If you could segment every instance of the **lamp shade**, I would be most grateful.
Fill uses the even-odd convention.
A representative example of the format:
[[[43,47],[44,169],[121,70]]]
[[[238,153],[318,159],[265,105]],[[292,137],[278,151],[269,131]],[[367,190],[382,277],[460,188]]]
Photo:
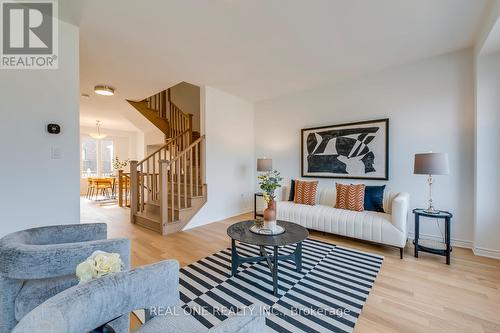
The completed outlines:
[[[272,169],[272,159],[266,158],[260,158],[258,159],[257,160],[257,171],[260,172],[264,172],[271,171]]]
[[[414,167],[414,174],[437,175],[445,175],[449,174],[449,168],[448,153],[423,153],[421,154],[415,154]]]

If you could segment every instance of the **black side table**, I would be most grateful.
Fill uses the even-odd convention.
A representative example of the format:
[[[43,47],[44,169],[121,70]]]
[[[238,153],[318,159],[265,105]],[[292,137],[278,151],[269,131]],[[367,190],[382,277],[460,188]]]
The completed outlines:
[[[257,197],[263,197],[263,193],[255,193],[254,196],[254,219],[257,219],[257,217],[262,217],[264,216],[263,213],[257,212]]]
[[[424,209],[414,209],[413,212],[415,216],[415,238],[413,242],[415,246],[415,252],[414,256],[418,258],[418,251],[426,252],[447,257],[446,258],[446,264],[450,266],[451,253],[452,249],[451,244],[450,229],[451,231],[451,219],[453,215],[449,212],[443,211],[439,211],[439,213],[434,214],[426,212]],[[437,249],[431,248],[424,246],[418,244],[419,238],[419,225],[421,216],[430,218],[445,219],[445,237],[446,249]]]

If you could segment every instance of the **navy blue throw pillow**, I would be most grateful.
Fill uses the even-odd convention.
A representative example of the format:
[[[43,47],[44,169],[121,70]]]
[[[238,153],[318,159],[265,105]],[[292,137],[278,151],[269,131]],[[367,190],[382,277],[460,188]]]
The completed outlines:
[[[383,204],[384,192],[386,186],[384,185],[382,186],[366,186],[365,188],[364,205],[364,209],[370,211],[380,212],[384,212]]]
[[[293,178],[291,181],[290,192],[288,201],[294,201],[295,191],[295,181]]]

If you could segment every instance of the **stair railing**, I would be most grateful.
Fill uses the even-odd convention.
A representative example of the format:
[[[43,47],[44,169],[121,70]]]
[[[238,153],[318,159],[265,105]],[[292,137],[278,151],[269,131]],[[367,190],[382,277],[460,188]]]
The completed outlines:
[[[161,224],[165,227],[168,222],[176,220],[175,212],[175,208],[181,209],[188,207],[188,197],[203,196],[203,189],[201,161],[202,152],[205,136],[203,135],[191,144],[171,160],[160,160],[160,181],[161,185],[159,198],[160,204]]]
[[[167,90],[165,90],[160,92],[145,99],[148,108],[153,110],[157,112],[158,117],[162,118],[163,119],[167,119],[168,117],[168,113],[167,111],[169,107],[168,106],[169,103],[167,97]]]
[[[131,215],[131,221],[133,222],[134,214],[138,212],[143,212],[148,201],[153,201],[158,202],[161,188],[160,179],[160,161],[170,161],[174,159],[191,144],[191,133],[188,129],[171,139],[168,139],[166,143],[141,161],[130,161],[130,171]]]
[[[188,130],[192,133],[193,118],[192,120],[193,115],[185,113],[178,107],[174,103],[170,101],[169,118],[168,116],[170,132],[170,137],[174,137],[180,133],[182,133],[187,130]]]
[[[170,100],[169,92],[167,89],[145,99],[148,108],[156,111],[158,117],[169,121],[169,131],[168,136],[171,138],[175,137],[188,129],[192,131],[193,119],[193,115],[184,112]]]

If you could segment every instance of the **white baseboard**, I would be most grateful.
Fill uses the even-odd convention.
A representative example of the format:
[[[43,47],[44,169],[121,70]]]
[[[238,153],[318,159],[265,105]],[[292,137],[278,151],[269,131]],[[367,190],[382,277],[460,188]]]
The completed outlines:
[[[474,248],[473,243],[472,241],[465,240],[453,238],[451,238],[451,242],[452,246],[463,248],[472,249]],[[428,234],[424,234],[420,233],[420,238],[423,239],[435,241],[442,241],[442,237],[434,235]],[[412,240],[414,239],[414,233],[410,232],[408,234],[408,238]]]
[[[459,239],[451,238],[452,246],[463,248],[472,249],[473,253],[477,256],[481,256],[496,259],[500,259],[500,250],[479,247],[475,247],[472,241],[463,240]],[[435,241],[442,241],[442,237],[434,235],[426,234],[420,234],[420,238],[423,239]],[[414,233],[408,233],[408,238],[412,240],[414,239]]]
[[[478,247],[473,247],[473,253],[478,256],[482,256],[495,259],[500,259],[500,250],[491,249]]]

